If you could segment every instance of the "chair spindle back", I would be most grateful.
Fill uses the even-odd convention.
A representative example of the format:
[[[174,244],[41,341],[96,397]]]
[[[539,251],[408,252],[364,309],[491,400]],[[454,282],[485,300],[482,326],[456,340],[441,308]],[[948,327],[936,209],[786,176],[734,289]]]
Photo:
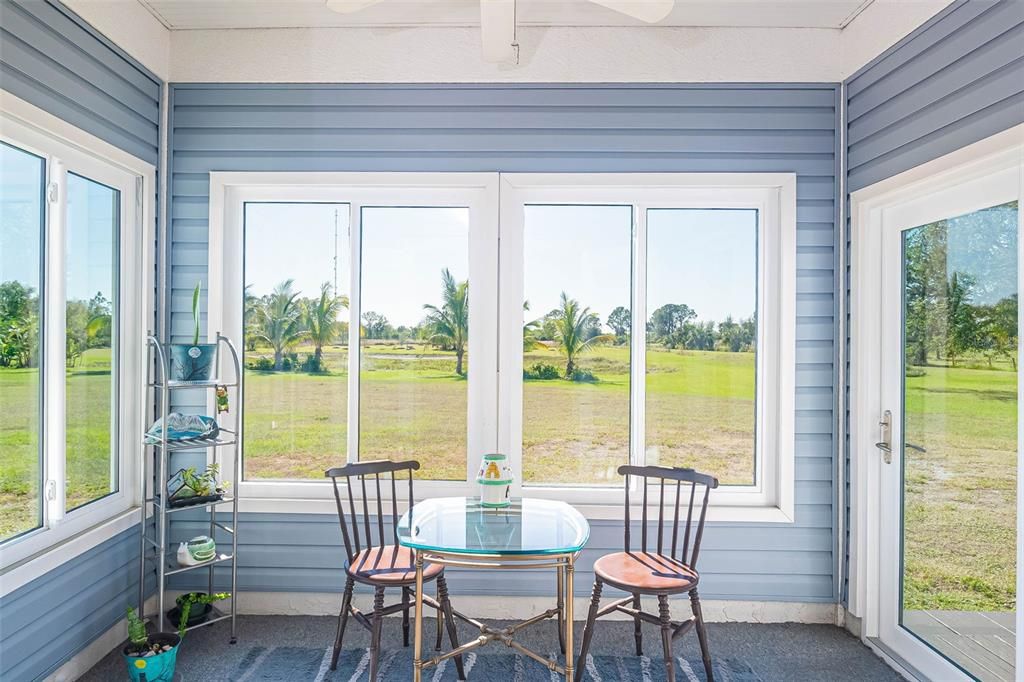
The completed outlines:
[[[705,522],[710,490],[718,487],[719,483],[715,477],[687,468],[625,465],[618,468],[618,473],[625,476],[625,502],[624,551],[629,552],[631,540],[630,498],[631,476],[641,478],[642,505],[641,510],[641,552],[648,553],[648,491],[651,485],[658,485],[658,521],[656,546],[654,550],[659,554],[665,554],[665,525],[666,481],[670,489],[674,487],[674,506],[671,531],[668,536],[671,544],[668,556],[692,568],[696,567]],[[680,507],[688,501],[683,525],[683,536],[681,550],[677,557],[678,542],[680,527]],[[698,515],[694,518],[695,506],[699,486],[701,490]],[[691,549],[691,534],[693,541]]]
[[[348,464],[327,470],[324,477],[331,478],[347,557],[351,562],[359,552],[390,544],[398,545],[397,525],[399,520],[398,505],[398,481],[407,479],[409,507],[414,504],[413,487],[413,472],[420,468],[419,462],[413,460],[394,462],[387,460],[375,460]],[[367,490],[367,479],[371,479],[371,485],[375,486],[377,531],[375,537],[371,530],[371,512]],[[384,494],[390,480],[391,520],[390,537],[385,537]],[[343,479],[348,499],[347,519],[338,479]],[[355,491],[357,483],[361,493],[361,518],[357,512]],[[360,521],[362,525],[362,536],[360,532]]]

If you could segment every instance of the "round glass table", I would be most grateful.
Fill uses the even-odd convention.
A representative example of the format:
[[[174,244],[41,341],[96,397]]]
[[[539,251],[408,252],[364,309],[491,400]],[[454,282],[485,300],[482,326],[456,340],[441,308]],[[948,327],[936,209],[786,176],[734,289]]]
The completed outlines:
[[[483,507],[478,498],[466,497],[428,499],[417,503],[401,517],[398,527],[398,542],[414,551],[416,571],[414,642],[414,682],[420,682],[422,670],[493,641],[498,641],[540,662],[569,680],[573,679],[573,576],[575,558],[589,539],[589,524],[577,510],[564,502],[527,498],[514,500],[511,506],[503,508]],[[480,569],[529,569],[550,568],[556,571],[556,607],[504,628],[495,628],[453,609],[447,618],[456,617],[478,628],[481,636],[454,649],[427,660],[421,659],[423,567],[425,563]],[[531,650],[514,640],[515,632],[552,617],[558,618],[560,647],[564,655],[564,665]]]

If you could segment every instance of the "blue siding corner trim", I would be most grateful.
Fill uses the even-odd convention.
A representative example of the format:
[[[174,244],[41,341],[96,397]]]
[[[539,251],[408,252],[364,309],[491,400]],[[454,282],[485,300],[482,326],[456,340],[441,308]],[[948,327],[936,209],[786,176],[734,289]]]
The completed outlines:
[[[171,332],[174,341],[190,336],[190,293],[196,279],[207,279],[210,171],[767,172],[796,172],[798,202],[796,524],[713,524],[701,560],[705,596],[712,598],[830,602],[836,600],[834,535],[835,269],[838,86],[831,84],[707,85],[459,85],[175,84],[171,94]],[[267,591],[340,591],[341,539],[336,520],[329,516],[245,514],[240,532],[239,579],[243,589]],[[587,593],[592,560],[602,551],[621,547],[621,522],[595,522],[591,540],[579,566],[578,593]],[[490,593],[486,575],[462,572],[451,583],[453,591],[469,594]],[[510,576],[502,588],[512,594],[546,594],[552,586],[523,576]],[[202,528],[176,518],[171,536],[183,540]],[[177,407],[202,409],[202,396],[184,397]]]
[[[850,77],[847,81],[847,185],[851,193],[1018,125],[1024,122],[1024,0],[958,0]],[[844,439],[844,465],[849,472],[850,457],[848,439]],[[849,536],[843,538],[845,565],[849,565]],[[849,367],[845,367],[843,390],[849,392]],[[849,271],[846,272],[844,294],[849,302]],[[844,581],[841,598],[845,602],[847,585]],[[849,529],[850,505],[844,511]],[[850,254],[849,236],[844,246]],[[843,341],[849,346],[849,333]]]
[[[158,160],[161,82],[55,0],[0,0],[0,88],[156,166]],[[0,680],[36,680],[49,675],[122,618],[127,605],[137,603],[138,563],[138,532],[136,528],[123,533],[47,573],[0,599]]]

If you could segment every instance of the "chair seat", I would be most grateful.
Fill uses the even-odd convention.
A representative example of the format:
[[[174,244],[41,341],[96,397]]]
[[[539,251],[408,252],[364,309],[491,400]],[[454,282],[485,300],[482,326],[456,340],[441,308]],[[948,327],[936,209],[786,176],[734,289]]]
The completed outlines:
[[[689,591],[699,583],[699,575],[677,559],[655,553],[641,552],[617,552],[600,557],[594,564],[595,575],[604,582],[628,591],[651,593],[673,593]]]
[[[376,584],[397,584],[415,582],[415,567],[412,550],[403,546],[386,545],[363,550],[357,553],[346,567],[346,571],[355,579]],[[442,565],[426,563],[424,567],[424,580],[432,580],[444,570]]]

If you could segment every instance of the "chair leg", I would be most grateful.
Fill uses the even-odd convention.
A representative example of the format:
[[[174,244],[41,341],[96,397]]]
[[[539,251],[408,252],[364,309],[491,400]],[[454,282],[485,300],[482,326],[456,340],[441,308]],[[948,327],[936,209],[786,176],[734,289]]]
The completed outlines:
[[[695,625],[707,678],[707,682],[713,682],[713,670],[712,661],[709,649],[705,625],[702,614],[699,597],[697,590],[695,588],[689,592],[693,614],[695,618]]]
[[[671,623],[668,599],[668,595],[658,595],[659,609],[659,618],[661,629],[663,651],[667,682],[674,682],[675,678],[675,672],[672,654],[672,627]]]
[[[444,613],[442,609],[438,607],[436,614],[436,628],[435,651],[441,651],[443,638],[444,624]],[[438,604],[440,604],[440,589],[436,590],[435,598]]]
[[[409,647],[410,619],[410,590],[406,587],[402,587],[402,604],[403,620],[402,624],[403,632],[403,647]]]
[[[452,648],[456,650],[459,646],[457,634],[457,629],[450,602],[445,578],[444,575],[439,575],[437,579],[439,602],[442,606],[444,619]],[[462,655],[454,657],[459,680],[466,680]]]
[[[370,656],[370,681],[376,682],[379,663],[380,646],[384,601],[384,587],[375,587],[371,637]]]
[[[641,620],[638,616],[634,618],[634,636],[636,652],[637,657],[643,655],[642,644],[642,637]],[[641,607],[641,603],[640,594],[633,594],[633,600],[632,605],[635,610],[639,611]]]
[[[576,661],[576,668],[574,676],[574,682],[581,682],[584,671],[587,666],[587,656],[590,645],[592,639],[602,592],[602,583],[600,579],[595,579],[590,607],[589,607],[587,620],[584,629],[580,652]]]
[[[346,627],[350,609],[352,596],[354,585],[354,581],[350,576],[346,581],[339,618],[335,641],[333,649],[330,670],[336,670],[342,644],[342,641]]]

